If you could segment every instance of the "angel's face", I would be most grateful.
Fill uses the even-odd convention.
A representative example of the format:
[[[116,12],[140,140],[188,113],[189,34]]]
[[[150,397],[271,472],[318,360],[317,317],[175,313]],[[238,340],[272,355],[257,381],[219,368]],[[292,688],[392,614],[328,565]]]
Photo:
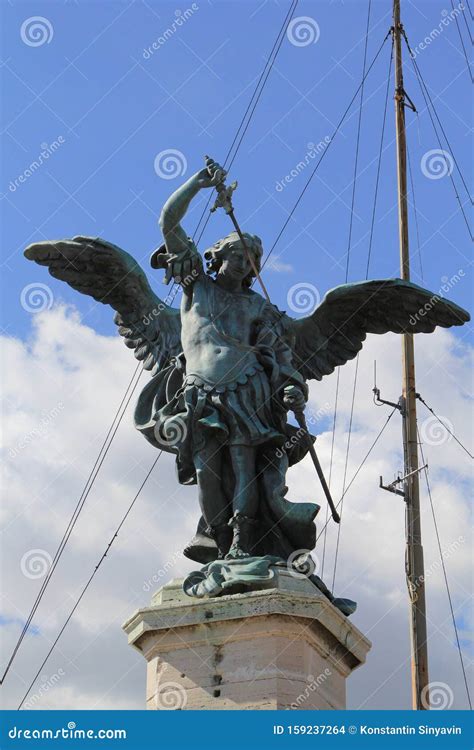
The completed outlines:
[[[222,249],[220,256],[221,264],[219,271],[219,275],[241,281],[247,277],[252,272],[252,266],[247,253],[252,253],[254,262],[258,262],[252,249],[246,250],[240,241],[236,241],[231,243]]]

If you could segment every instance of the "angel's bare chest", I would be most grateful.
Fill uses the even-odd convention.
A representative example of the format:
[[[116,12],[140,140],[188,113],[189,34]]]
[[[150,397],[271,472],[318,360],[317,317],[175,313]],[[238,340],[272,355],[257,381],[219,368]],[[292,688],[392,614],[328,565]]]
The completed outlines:
[[[214,288],[209,280],[194,284],[193,294],[183,298],[181,309],[182,331],[181,335],[187,373],[199,375],[209,382],[225,382],[233,380],[243,371],[256,364],[256,351],[252,344],[255,337],[255,326],[258,315],[256,305],[244,294],[231,294]]]

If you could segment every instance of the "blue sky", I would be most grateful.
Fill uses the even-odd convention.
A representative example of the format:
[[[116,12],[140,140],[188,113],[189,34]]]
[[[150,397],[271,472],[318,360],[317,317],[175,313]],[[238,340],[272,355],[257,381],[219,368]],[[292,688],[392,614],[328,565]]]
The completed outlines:
[[[161,241],[157,220],[162,204],[183,177],[161,179],[153,169],[157,153],[177,148],[188,162],[183,178],[201,167],[204,153],[223,160],[289,4],[281,1],[197,2],[185,22],[152,55],[144,53],[188,7],[166,2],[3,2],[3,101],[2,238],[4,302],[3,325],[9,333],[28,335],[31,315],[18,303],[25,284],[48,283],[56,299],[72,302],[85,314],[91,307],[90,301],[50,278],[43,269],[26,262],[21,252],[29,241],[82,234],[101,235],[128,250],[147,266],[148,253]],[[280,192],[275,187],[308,153],[308,143],[317,143],[330,134],[358,85],[362,68],[367,2],[300,2],[294,17],[307,16],[318,24],[318,42],[297,47],[286,38],[229,176],[240,181],[234,204],[244,229],[260,234],[268,250],[309,175],[311,165]],[[322,292],[344,281],[358,112],[354,107],[274,252],[284,272],[266,274],[273,301],[285,309],[288,284],[309,281]],[[464,269],[465,275],[450,296],[469,307],[468,236],[448,177],[428,180],[419,165],[425,153],[439,147],[408,59],[405,86],[421,115],[407,111],[408,133],[419,222],[424,284],[437,292],[443,278]],[[469,124],[470,120],[469,79],[454,20],[416,57],[466,180],[470,169]],[[388,40],[366,83],[349,280],[364,279],[390,44]],[[393,104],[391,91],[370,277],[398,276],[398,248]],[[403,4],[404,23],[413,49],[442,22],[448,3],[432,1]],[[391,23],[391,2],[372,2],[368,56],[370,62]],[[21,25],[34,15],[48,20],[47,42],[33,47],[22,40]],[[12,185],[47,144],[64,141],[42,166],[13,190]],[[203,249],[229,229],[226,217],[214,215],[199,246]],[[96,307],[87,320],[99,332],[113,332],[110,311]],[[412,219],[413,280],[422,283],[414,223]],[[186,223],[192,232],[202,208],[198,205]],[[157,292],[166,297],[160,271],[154,275]]]
[[[37,591],[38,581],[21,575],[21,559],[33,549],[53,554],[135,364],[115,334],[112,311],[51,278],[44,269],[23,259],[23,250],[30,241],[99,234],[141,260],[159,296],[166,297],[161,274],[148,268],[149,253],[162,241],[157,219],[164,201],[181,182],[203,166],[204,153],[223,161],[290,3],[279,0],[172,2],[160,1],[0,0],[2,19],[2,312],[3,344],[10,363],[4,374],[6,444],[15,448],[6,463],[9,492],[5,553],[9,575],[1,626],[13,645]],[[308,25],[315,43],[295,44],[286,37],[229,176],[240,184],[233,200],[242,228],[260,236],[268,252],[310,175],[312,160],[283,189],[277,188],[317,144],[330,136],[361,80],[367,12],[367,0],[300,1],[294,15]],[[143,666],[125,643],[119,626],[134,608],[150,601],[142,582],[174,556],[194,531],[198,509],[189,489],[176,485],[171,457],[163,459],[108,562],[107,572],[74,618],[48,670],[66,665],[67,676],[49,706],[142,707]],[[403,558],[403,509],[377,487],[380,473],[389,482],[402,464],[400,426],[394,419],[350,491],[336,592],[361,602],[355,622],[375,642],[371,659],[353,678],[349,705],[409,707],[409,650]],[[263,272],[273,302],[286,310],[290,289],[305,282],[321,293],[344,282],[358,114],[354,106],[274,251],[277,263]],[[410,194],[412,280],[471,308],[470,241],[449,177],[440,175],[439,147],[408,57],[404,84],[420,115],[407,111],[408,137],[419,222],[420,257]],[[16,666],[11,693],[21,693],[48,642],[55,638],[70,601],[62,592],[78,594],[86,570],[92,569],[155,454],[132,428],[127,414],[83,522],[70,544],[69,556]],[[457,160],[469,184],[472,171],[470,80],[449,2],[402,2],[404,26]],[[462,644],[468,638],[470,554],[466,542],[470,502],[467,460],[449,435],[436,435],[431,417],[420,409],[420,419],[445,546],[462,539],[447,561]],[[418,338],[418,388],[466,442],[470,429],[467,401],[470,379],[466,327]],[[364,280],[390,47],[389,39],[366,82],[348,281]],[[388,413],[371,404],[373,361],[376,356],[383,398],[398,399],[400,363],[398,336],[370,337],[362,351],[348,476],[352,478]],[[433,573],[428,594],[433,675],[453,686],[456,708],[466,704],[428,503],[424,492],[425,561]],[[392,78],[370,271],[370,278],[397,276],[399,272]],[[328,468],[336,375],[312,384],[311,407],[320,415],[318,443],[323,466]],[[352,392],[353,362],[342,374],[333,481],[340,497]],[[367,62],[371,61],[391,25],[391,1],[372,0]],[[291,496],[298,500],[314,499],[314,468],[307,463],[290,475]],[[201,250],[231,230],[227,217],[213,213],[199,246]],[[177,151],[181,174],[166,180],[155,167],[158,154]],[[184,225],[192,235],[208,194],[198,196]],[[35,289],[53,308],[34,316]],[[46,147],[51,155],[29,175],[26,171]],[[456,171],[452,172],[464,204],[467,196]],[[60,306],[61,301],[77,307],[81,320]],[[171,575],[187,574],[186,562],[178,562]],[[336,539],[333,527],[328,539],[331,562]],[[40,30],[33,30],[31,19],[40,16]],[[464,18],[458,21],[467,43]],[[373,539],[381,540],[374,556]]]

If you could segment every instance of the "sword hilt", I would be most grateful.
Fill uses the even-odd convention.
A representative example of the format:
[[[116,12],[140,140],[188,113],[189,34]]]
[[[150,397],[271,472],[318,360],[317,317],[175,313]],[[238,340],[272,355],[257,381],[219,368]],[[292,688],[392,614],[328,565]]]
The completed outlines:
[[[217,192],[217,197],[213,206],[210,210],[211,213],[215,212],[218,208],[223,208],[228,215],[233,211],[232,199],[232,195],[238,185],[237,181],[232,182],[229,186],[226,186],[225,181],[227,173],[224,169],[218,170],[215,175],[218,179],[215,187]],[[205,158],[207,167],[214,163],[214,160],[210,157],[206,155]]]

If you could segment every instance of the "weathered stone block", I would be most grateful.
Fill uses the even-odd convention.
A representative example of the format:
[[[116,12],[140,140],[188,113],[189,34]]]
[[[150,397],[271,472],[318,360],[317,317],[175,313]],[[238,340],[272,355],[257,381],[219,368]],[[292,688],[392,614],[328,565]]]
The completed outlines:
[[[297,578],[282,568],[276,576],[274,588],[201,600],[191,599],[182,592],[181,581],[175,580],[163,587],[154,595],[151,606],[135,613],[123,626],[130,642],[147,660],[146,706],[153,710],[185,709],[217,710],[224,709],[268,710],[273,709],[344,709],[346,705],[346,679],[365,659],[371,645],[364,635],[305,578]]]

